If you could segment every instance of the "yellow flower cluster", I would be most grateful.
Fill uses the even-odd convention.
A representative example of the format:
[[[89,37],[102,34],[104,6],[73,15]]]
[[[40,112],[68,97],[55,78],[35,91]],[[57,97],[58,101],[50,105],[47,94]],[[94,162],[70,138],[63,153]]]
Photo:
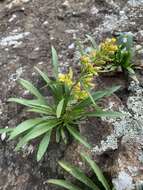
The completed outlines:
[[[116,44],[116,38],[110,38],[112,39],[108,38],[107,38],[104,43],[102,43],[100,44],[101,50],[105,51],[105,52],[113,54],[118,50],[118,46]]]
[[[92,88],[96,86],[93,84],[93,75],[91,74],[86,75],[83,79],[83,82],[86,88],[90,88],[88,87]]]
[[[59,81],[64,83],[68,86],[71,87],[73,84],[73,79],[72,81],[73,77],[73,72],[71,68],[70,67],[69,73],[65,74],[59,73],[58,80],[59,78]]]
[[[97,51],[96,50],[92,50],[90,53],[90,57],[93,58],[95,58],[97,55]]]
[[[81,86],[80,81],[75,87],[74,85],[73,92],[73,93],[75,97],[75,99],[79,100],[84,99],[88,97],[88,93],[84,90],[81,88]]]
[[[92,62],[91,63],[91,59],[89,55],[85,55],[81,57],[81,63],[83,64],[85,72],[89,74],[96,75],[98,75],[97,70],[94,66]]]
[[[68,87],[72,87],[73,85],[72,92],[72,93],[76,100],[86,99],[84,98],[88,97],[88,92],[87,94],[86,90],[83,89],[81,84],[79,81],[76,85],[76,83],[73,79],[73,73],[71,69],[70,68],[69,73],[65,74],[59,73],[58,79],[60,80],[58,81],[65,83]],[[93,75],[86,75],[83,80],[83,82],[86,88],[87,87],[92,87],[95,85],[92,83],[93,77]]]

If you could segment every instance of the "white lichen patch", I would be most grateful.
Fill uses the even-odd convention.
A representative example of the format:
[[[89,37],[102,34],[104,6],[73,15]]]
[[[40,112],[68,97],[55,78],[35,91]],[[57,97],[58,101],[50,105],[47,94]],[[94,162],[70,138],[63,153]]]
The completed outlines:
[[[109,150],[107,149],[112,150],[110,149],[114,150],[118,148],[118,145],[116,136],[114,134],[110,134],[112,135],[107,136],[106,140],[102,140],[100,143],[100,146],[95,146],[92,151],[95,152],[96,152],[97,155],[99,152],[99,154],[103,152]]]
[[[127,99],[127,111],[122,107],[119,108],[119,112],[120,110],[123,114],[123,115],[120,119],[116,119],[102,118],[102,120],[109,122],[111,122],[113,126],[113,130],[111,135],[107,136],[105,140],[102,140],[99,146],[95,146],[92,151],[99,154],[99,153],[103,153],[105,151],[110,149],[114,150],[118,148],[117,142],[120,137],[124,137],[124,138],[126,141],[130,139],[141,139],[139,138],[143,136],[143,126],[142,128],[143,120],[143,97],[142,99],[143,90],[141,87],[133,83],[133,84],[130,85],[129,89],[133,91],[135,93]],[[113,104],[110,103],[109,107],[110,107],[111,110]]]
[[[114,178],[112,181],[116,190],[132,190],[133,188],[133,182],[132,177],[128,175],[125,171],[121,171],[117,177],[118,178]]]
[[[0,41],[0,46],[6,46],[17,45],[19,42],[19,40],[23,40],[22,39],[30,34],[30,32],[23,32],[25,33],[20,33],[16,34],[1,38]]]
[[[112,123],[113,129],[110,135],[107,136],[106,139],[103,139],[98,146],[95,146],[92,151],[96,154],[100,155],[106,151],[111,150],[115,150],[119,148],[118,146],[121,146],[126,147],[125,153],[124,151],[119,149],[120,152],[116,161],[119,173],[117,171],[118,175],[117,178],[113,178],[113,183],[116,189],[119,190],[130,190],[134,189],[134,185],[135,185],[133,182],[135,177],[138,177],[138,182],[142,179],[142,175],[140,175],[140,167],[143,162],[143,126],[143,97],[142,99],[143,93],[143,88],[136,83],[132,82],[129,87],[131,94],[128,98],[127,102],[127,106],[126,108],[122,106],[118,109],[123,113],[123,116],[119,119],[117,119],[101,118],[105,121]],[[112,108],[112,103],[110,103],[109,105],[110,111]],[[120,138],[120,142],[119,144],[119,140]],[[132,157],[134,154],[134,158]]]
[[[128,5],[135,7],[139,6],[143,6],[143,0],[129,0],[128,3]]]

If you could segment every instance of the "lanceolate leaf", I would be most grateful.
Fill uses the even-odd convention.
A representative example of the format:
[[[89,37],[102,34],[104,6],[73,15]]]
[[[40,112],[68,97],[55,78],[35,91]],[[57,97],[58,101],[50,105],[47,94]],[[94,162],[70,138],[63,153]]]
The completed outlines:
[[[84,89],[87,93],[89,97],[95,108],[97,107],[97,105],[95,101],[90,92],[90,89],[86,88],[84,84],[82,84]]]
[[[51,114],[53,112],[52,108],[49,106],[45,104],[44,105],[40,102],[42,101],[36,100],[29,100],[21,98],[9,98],[8,101],[10,102],[14,102],[27,106],[35,109],[39,109],[44,111],[48,113],[50,112]]]
[[[92,160],[91,159],[90,157],[83,153],[81,153],[81,155],[86,161],[90,166],[96,175],[98,179],[102,184],[106,190],[110,190],[111,189],[102,172],[96,163]]]
[[[66,126],[70,134],[78,141],[88,148],[92,148],[91,147],[80,134],[75,128],[68,125]]]
[[[60,166],[63,168],[74,177],[89,187],[93,190],[99,190],[99,189],[93,182],[93,181],[84,174],[83,171],[76,167],[71,165],[72,164],[70,164],[66,162],[61,161],[60,163],[59,161]]]
[[[77,40],[76,42],[77,48],[81,55],[84,55],[83,45],[80,40]]]
[[[61,135],[60,131],[60,127],[57,127],[56,132],[56,142],[59,143],[60,141]]]
[[[35,67],[35,68],[38,72],[40,75],[44,80],[47,84],[48,86],[51,82],[51,81],[47,75],[48,74],[46,74],[39,69],[40,68]]]
[[[28,130],[33,127],[37,126],[39,123],[43,122],[43,119],[41,118],[36,118],[34,119],[30,119],[25,121],[21,123],[15,128],[13,130],[10,136],[9,140],[11,140],[20,134]]]
[[[40,68],[35,67],[35,68],[39,73],[44,80],[47,84],[47,86],[49,86],[53,94],[54,97],[57,93],[56,94],[56,89],[54,85],[55,81],[48,79],[50,78],[46,75],[48,74],[46,74],[39,69]]]
[[[80,102],[78,103],[80,104],[75,105],[74,109],[85,108],[91,105],[92,103],[91,99],[89,97],[84,100]],[[105,96],[106,96],[106,92],[104,91],[98,91],[94,93],[93,92],[92,96],[94,100],[95,101]]]
[[[94,39],[92,39],[94,38],[89,35],[86,35],[86,36],[92,44],[93,48],[97,49],[97,45]]]
[[[54,47],[52,45],[52,61],[54,74],[56,79],[58,78],[58,58],[57,53]]]
[[[57,107],[57,108],[56,112],[57,118],[61,118],[59,117],[61,116],[64,104],[64,99],[62,99],[59,103]]]
[[[55,93],[54,83],[57,82],[52,80],[48,77],[49,76],[36,67],[35,68],[39,73],[43,79],[47,84],[47,86],[49,86],[52,91],[52,93]]]
[[[39,145],[39,146],[37,154],[37,161],[40,161],[43,156],[45,153],[48,147],[50,140],[51,134],[51,130],[47,132],[44,136]]]
[[[33,104],[34,106],[36,102],[36,105],[39,104],[39,101],[35,100],[29,100],[22,98],[10,98],[6,101],[11,102],[15,102],[19,104],[21,104],[27,106],[32,107]]]
[[[128,67],[126,68],[130,75],[134,75],[135,77],[135,71],[130,67]]]
[[[111,118],[117,117],[121,117],[124,115],[120,112],[112,111],[102,111],[100,110],[98,111],[86,113],[84,113],[84,116],[93,117],[113,117]]]
[[[65,180],[60,180],[56,179],[58,180],[54,179],[50,179],[52,180],[48,180],[47,182],[53,184],[58,185],[65,188],[69,190],[83,190],[81,189],[80,188]]]
[[[65,130],[62,126],[61,131],[61,136],[65,144],[67,144],[67,137],[65,131]]]
[[[105,90],[106,92],[106,96],[110,96],[111,95],[115,92],[120,89],[121,86],[119,84],[118,86],[114,86]]]
[[[44,98],[37,89],[38,88],[34,87],[34,85],[28,81],[23,79],[20,79],[19,81],[22,86],[27,89],[30,93],[34,95],[43,102],[45,102]]]
[[[91,95],[94,101],[100,100],[102,98],[106,96],[110,96],[112,94],[120,88],[120,86],[116,86],[112,87],[108,89],[106,89],[102,91],[98,91],[91,93]],[[85,108],[88,106],[90,106],[93,102],[91,101],[91,97],[89,97],[84,100],[80,102],[75,107],[74,105],[74,109]]]
[[[29,142],[27,141],[29,141],[37,137],[42,135],[43,134],[47,132],[53,128],[57,125],[58,125],[58,122],[54,120],[50,120],[46,122],[44,122],[42,123],[37,126],[33,129],[26,135],[20,140],[15,149],[16,150],[18,150],[23,146]]]
[[[26,110],[29,112],[33,112],[45,115],[52,115],[53,113],[46,110],[45,110],[38,108],[32,108],[34,109],[30,109]]]

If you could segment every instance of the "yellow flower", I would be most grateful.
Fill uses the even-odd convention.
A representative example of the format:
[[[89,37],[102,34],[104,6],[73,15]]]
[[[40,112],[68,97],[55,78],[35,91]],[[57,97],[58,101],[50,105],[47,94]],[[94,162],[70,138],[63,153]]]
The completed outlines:
[[[89,75],[87,76],[83,79],[83,84],[84,82],[85,87],[95,87],[95,83],[94,85],[92,81],[93,81],[93,75]]]
[[[68,85],[68,86],[72,86],[73,84],[72,77],[73,79],[73,72],[71,68],[70,67],[69,73],[65,74],[59,73],[58,77],[59,81],[64,83]]]
[[[84,99],[88,97],[88,93],[84,90],[82,90],[80,82],[78,82],[76,86],[74,86],[73,90],[73,94],[75,98],[75,99],[79,100]]]
[[[94,50],[90,52],[90,56],[91,58],[95,58],[97,54],[96,50]]]
[[[111,40],[114,44],[117,40],[116,38],[111,38]]]
[[[88,97],[88,93],[84,90],[82,90],[78,92],[75,92],[75,97],[77,100],[81,100],[87,98]]]
[[[81,58],[81,63],[86,65],[87,64],[91,61],[90,60],[89,56],[85,55],[84,54]]]
[[[86,68],[85,69],[88,74],[98,75],[96,68],[94,67],[92,63],[88,63],[87,65],[86,63]]]
[[[79,81],[74,87],[74,91],[80,91],[81,89],[81,85]]]
[[[105,51],[105,52],[113,54],[118,50],[118,46],[116,44],[116,38],[110,38],[112,39],[107,38],[104,43],[102,43],[100,44],[101,50]]]
[[[92,63],[92,59],[91,61],[92,57],[90,56],[96,56],[96,52],[94,49],[89,55],[85,55],[81,57],[81,62],[83,65],[83,69],[86,74],[98,75],[98,71],[97,73],[98,69],[96,69]]]

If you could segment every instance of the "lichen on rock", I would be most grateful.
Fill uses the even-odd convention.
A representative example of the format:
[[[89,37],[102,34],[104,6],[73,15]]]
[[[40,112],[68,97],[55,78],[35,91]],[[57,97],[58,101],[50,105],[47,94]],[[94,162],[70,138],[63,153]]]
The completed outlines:
[[[143,122],[143,101],[142,97],[143,93],[143,89],[140,85],[135,83],[136,82],[131,82],[130,86],[129,87],[130,94],[127,100],[126,107],[120,107],[119,109],[125,115],[121,118],[116,120],[103,119],[105,120],[112,123],[113,129],[113,130],[110,135],[108,135],[105,139],[101,141],[100,145],[94,147],[92,151],[94,155],[98,154],[102,155],[105,151],[116,150],[118,155],[113,165],[114,165],[114,175],[117,175],[117,178],[114,178],[113,181],[117,190],[121,190],[134,189],[134,183],[136,183],[142,181],[143,177],[142,170],[142,164],[143,150],[142,152],[143,146],[143,126],[142,128]],[[132,181],[132,186],[127,183],[127,180],[122,180],[120,173],[126,173],[126,176],[131,179],[130,182]],[[125,188],[126,184],[127,185],[128,188]],[[120,139],[120,142],[118,142],[118,139]]]

